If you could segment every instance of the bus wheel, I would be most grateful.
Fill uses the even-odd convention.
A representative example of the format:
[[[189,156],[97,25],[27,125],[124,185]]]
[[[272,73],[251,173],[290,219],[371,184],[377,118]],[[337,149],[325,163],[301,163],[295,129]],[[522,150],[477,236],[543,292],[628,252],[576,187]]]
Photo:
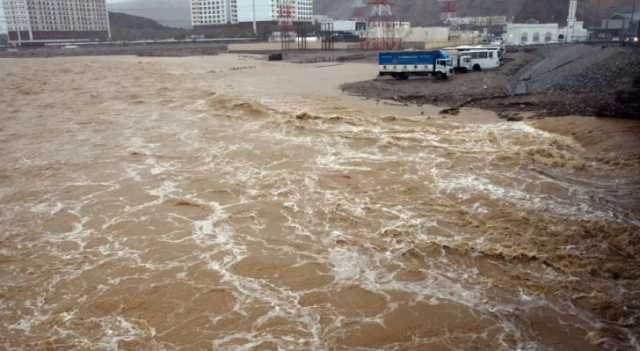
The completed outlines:
[[[473,70],[476,71],[481,71],[482,69],[480,65],[478,64],[476,64],[473,66]]]

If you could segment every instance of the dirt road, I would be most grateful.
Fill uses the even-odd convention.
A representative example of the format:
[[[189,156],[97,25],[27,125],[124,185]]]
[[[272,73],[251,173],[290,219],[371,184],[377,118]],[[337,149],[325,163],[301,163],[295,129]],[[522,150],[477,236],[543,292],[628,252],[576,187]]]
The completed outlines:
[[[447,107],[476,107],[495,111],[504,118],[520,116],[524,117],[533,116],[538,117],[576,115],[640,118],[640,66],[640,50],[613,46],[608,47],[589,45],[572,45],[568,46],[553,46],[507,53],[505,65],[499,69],[458,75],[447,81],[439,81],[421,78],[398,82],[391,79],[376,79],[344,84],[343,89],[348,93],[373,99],[383,99],[415,104],[435,104]]]
[[[137,58],[131,57],[0,60],[0,250],[0,349],[18,350],[640,350],[638,332],[640,277],[640,199],[638,123],[591,119],[544,120],[535,123],[496,123],[495,114],[466,109],[456,118],[441,119],[437,107],[377,103],[341,94],[339,85],[371,76],[370,64],[321,66],[266,62],[245,56],[222,55],[214,57],[174,58]],[[598,136],[601,130],[625,143]]]

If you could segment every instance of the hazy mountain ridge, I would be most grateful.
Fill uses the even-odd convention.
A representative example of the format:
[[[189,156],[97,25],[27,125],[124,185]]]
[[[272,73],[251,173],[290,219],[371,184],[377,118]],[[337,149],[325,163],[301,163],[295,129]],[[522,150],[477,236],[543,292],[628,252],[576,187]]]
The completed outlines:
[[[124,13],[136,16],[146,17],[155,21],[165,26],[180,28],[191,28],[190,0],[128,0],[115,3],[109,3],[108,7],[110,11]]]
[[[569,0],[538,0],[534,1],[520,0],[458,0],[458,16],[477,16],[504,15],[515,21],[525,21],[531,18],[544,22],[554,22],[565,23],[568,11]],[[437,0],[396,0],[393,7],[394,15],[399,19],[410,21],[416,25],[433,25],[439,23],[439,6]],[[578,14],[579,18],[591,25],[597,25],[600,18],[608,16],[613,12],[624,8],[628,9],[632,8],[633,0],[580,0]],[[319,13],[338,18],[347,18],[352,16],[351,1],[339,0],[317,0],[317,8]]]
[[[557,22],[564,23],[567,15],[569,0],[538,0],[534,1],[520,0],[458,0],[458,12],[460,16],[475,16],[504,15],[511,19],[518,21],[525,21],[531,18],[544,22]],[[128,0],[109,4],[109,10],[150,18],[165,26],[191,28],[190,15],[190,0]],[[395,16],[399,19],[409,21],[416,25],[434,25],[439,23],[439,6],[437,0],[396,0],[393,8]],[[600,18],[608,16],[617,9],[631,9],[633,0],[580,0],[579,5],[579,19],[584,20],[589,25],[597,25]],[[338,18],[348,18],[353,17],[352,0],[316,0],[316,13]]]
[[[153,20],[143,17],[110,11],[109,15],[112,37],[113,40],[146,40],[155,39],[153,40],[168,39],[178,37],[182,37],[186,35],[188,31],[184,29],[175,28],[164,26]]]

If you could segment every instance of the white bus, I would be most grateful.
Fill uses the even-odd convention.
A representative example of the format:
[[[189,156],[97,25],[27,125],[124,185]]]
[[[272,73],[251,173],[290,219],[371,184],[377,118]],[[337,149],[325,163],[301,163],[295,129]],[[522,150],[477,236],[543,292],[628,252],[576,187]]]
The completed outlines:
[[[471,62],[470,65],[474,71],[480,71],[484,69],[491,69],[500,67],[502,63],[500,52],[499,48],[483,48],[479,49],[467,49],[459,50],[460,54],[461,55],[470,57]]]
[[[470,70],[479,71],[485,69],[499,68],[503,62],[504,49],[500,46],[479,46],[462,46],[446,48],[444,50],[452,56],[456,69],[463,72],[470,71]]]

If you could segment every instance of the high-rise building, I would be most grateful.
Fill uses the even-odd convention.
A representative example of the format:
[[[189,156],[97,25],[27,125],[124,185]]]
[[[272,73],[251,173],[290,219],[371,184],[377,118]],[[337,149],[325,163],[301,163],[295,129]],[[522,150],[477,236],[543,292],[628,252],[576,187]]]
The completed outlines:
[[[274,22],[279,20],[279,0],[191,0],[192,25],[197,26],[243,23],[256,21],[257,22]],[[311,21],[314,13],[313,8],[314,0],[289,0],[294,5],[291,10],[292,20],[297,22],[306,21]]]
[[[93,40],[102,40],[110,38],[109,20],[105,0],[3,0],[4,9],[10,42],[20,44],[35,42]]]
[[[7,33],[7,28],[6,19],[3,7],[3,1],[0,1],[0,35],[3,35]]]
[[[314,1],[312,0],[297,0],[296,3],[297,13],[297,17],[296,19],[300,21],[311,21],[313,17],[314,13]]]
[[[277,21],[278,17],[278,7],[277,0],[236,0],[238,7],[238,22],[251,22],[255,20],[259,22],[270,21]]]
[[[191,8],[192,22],[193,26],[219,25],[224,24],[237,23],[237,14],[238,16],[236,0],[191,0]]]

